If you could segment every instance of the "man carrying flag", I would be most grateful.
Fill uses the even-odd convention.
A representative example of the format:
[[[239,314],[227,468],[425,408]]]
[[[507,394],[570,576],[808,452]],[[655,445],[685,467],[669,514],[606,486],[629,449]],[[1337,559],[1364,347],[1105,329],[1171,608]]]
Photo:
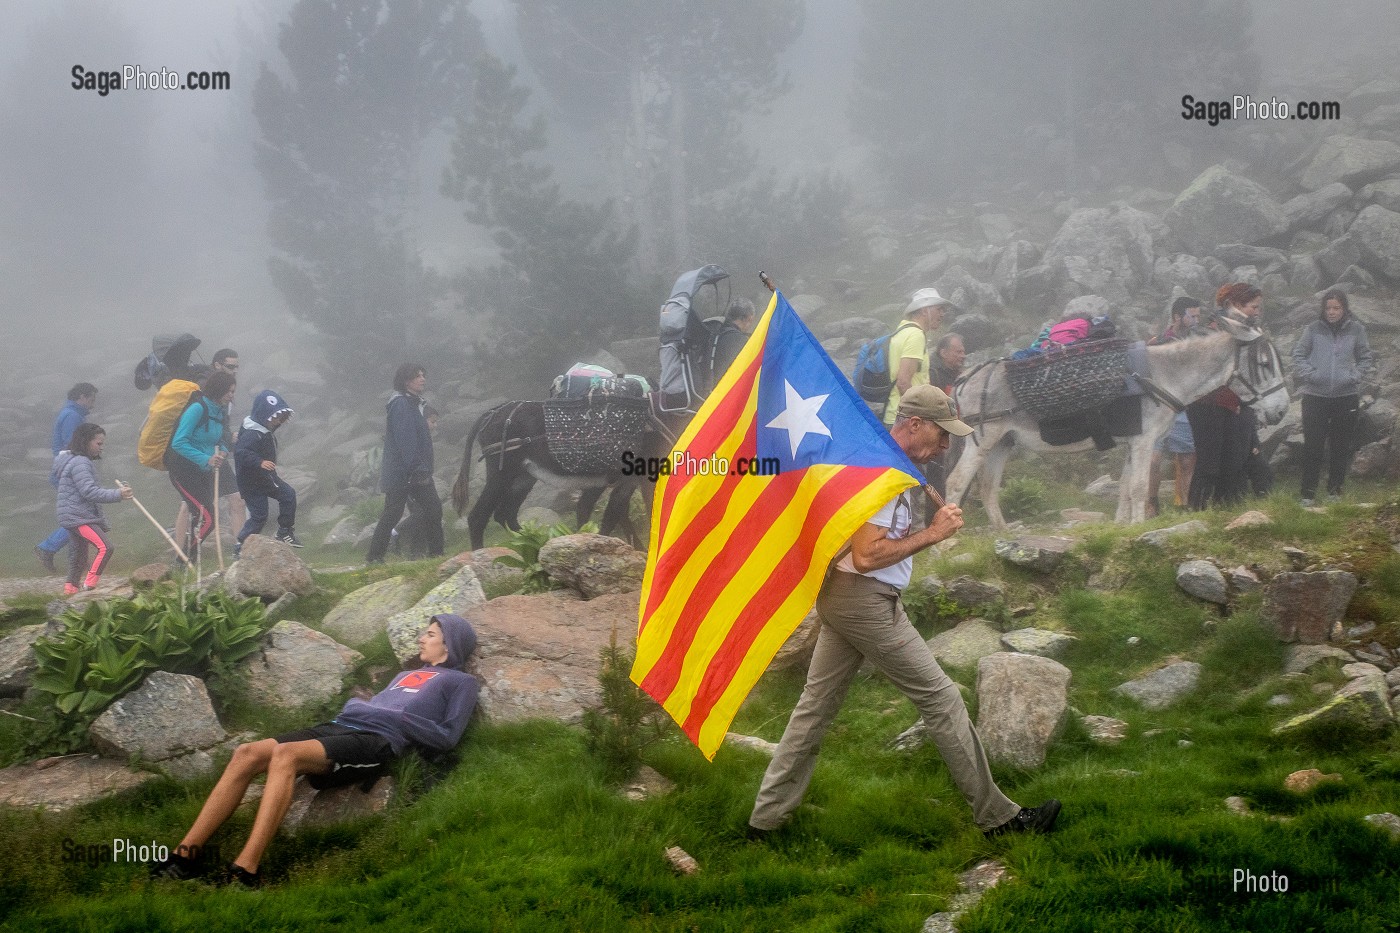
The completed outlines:
[[[909,491],[923,480],[910,458],[926,459],[946,447],[946,430],[932,419],[928,387],[914,393],[892,434],[885,430],[779,292],[772,302],[753,334],[678,442],[672,460],[681,466],[660,478],[656,491],[647,568],[643,586],[633,680],[660,703],[708,758],[713,756],[745,697],[821,592],[822,629],[807,686],[764,784],[750,824],[759,832],[774,828],[798,805],[807,787],[821,737],[836,713],[862,656],[868,656],[907,693],[934,728],[951,738],[940,746],[984,829],[1049,829],[1059,804],[1024,811],[997,790],[956,688],[943,674],[899,607],[898,592],[909,580],[913,553],[952,534],[962,525],[960,509],[944,507],[931,529],[909,535]],[[904,577],[895,585],[866,575],[902,565]],[[971,431],[953,416],[946,396],[932,389],[943,401],[938,420]],[[839,551],[849,567],[826,573]],[[950,689],[960,720],[944,707]],[[751,468],[754,463],[769,465],[758,476]]]
[[[951,536],[964,524],[960,507],[945,503],[927,527],[911,533],[914,492],[904,490],[856,531],[818,595],[817,606],[822,625],[803,691],[764,778],[749,822],[750,835],[759,837],[778,827],[800,803],[810,782],[822,738],[841,707],[850,681],[867,658],[911,700],[922,716],[954,780],[972,808],[975,822],[990,836],[1007,832],[1050,831],[1061,807],[1053,798],[1038,808],[1022,808],[1004,795],[993,781],[984,751],[956,684],[943,671],[905,613],[899,595],[911,580],[913,555]],[[891,436],[913,462],[926,462],[946,450],[951,435],[966,436],[974,430],[956,417],[946,393],[924,384],[911,389],[901,398]]]

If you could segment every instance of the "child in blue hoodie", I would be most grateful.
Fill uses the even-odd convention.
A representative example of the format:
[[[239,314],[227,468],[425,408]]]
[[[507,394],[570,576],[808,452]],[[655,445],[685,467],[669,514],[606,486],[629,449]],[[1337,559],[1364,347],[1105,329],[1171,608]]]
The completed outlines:
[[[479,690],[477,680],[463,669],[476,648],[476,635],[471,624],[458,615],[436,614],[418,639],[422,666],[399,674],[386,689],[369,700],[351,699],[333,721],[238,747],[196,820],[169,858],[151,868],[154,877],[184,880],[198,877],[206,867],[200,857],[213,833],[234,812],[255,776],[268,774],[255,821],[246,844],[229,867],[229,880],[257,887],[259,861],[288,811],[297,775],[306,774],[311,785],[320,789],[369,781],[386,772],[394,760],[410,747],[443,753],[456,747],[475,709]]]
[[[250,535],[261,533],[269,515],[269,498],[275,498],[279,504],[277,540],[298,548],[303,546],[294,533],[296,510],[296,491],[276,473],[277,457],[277,443],[273,433],[291,417],[293,410],[276,392],[266,389],[255,395],[251,415],[244,419],[235,447],[234,456],[238,490],[247,507],[248,519],[238,534],[234,557],[239,555],[243,541]]]

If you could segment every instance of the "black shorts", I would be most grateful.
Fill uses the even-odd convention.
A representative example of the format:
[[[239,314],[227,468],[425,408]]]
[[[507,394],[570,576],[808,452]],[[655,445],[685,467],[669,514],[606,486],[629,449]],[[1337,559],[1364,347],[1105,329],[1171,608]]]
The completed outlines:
[[[307,775],[308,782],[318,790],[370,781],[387,773],[395,758],[390,741],[376,734],[331,722],[279,735],[275,739],[279,744],[312,740],[319,741],[333,766],[328,773]]]

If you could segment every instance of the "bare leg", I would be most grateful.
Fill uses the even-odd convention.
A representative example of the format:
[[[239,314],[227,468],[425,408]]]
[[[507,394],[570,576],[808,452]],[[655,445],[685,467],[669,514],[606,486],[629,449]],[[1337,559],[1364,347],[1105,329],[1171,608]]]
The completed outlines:
[[[267,781],[251,833],[243,849],[233,863],[251,873],[256,874],[260,860],[276,833],[290,805],[295,781],[299,774],[318,774],[328,772],[332,766],[319,740],[275,744],[267,768]]]
[[[230,520],[229,529],[241,529],[247,521],[247,509],[240,493],[234,492],[222,497],[226,504]]]
[[[203,846],[218,828],[234,811],[241,802],[247,788],[256,776],[266,771],[277,743],[274,739],[267,739],[238,746],[223,774],[206,801],[195,822],[180,842],[181,851],[186,852]]]
[[[183,547],[187,548],[186,553],[189,554],[190,540],[190,515],[187,503],[182,498],[176,520],[174,538]]]
[[[1189,490],[1196,463],[1196,453],[1175,455],[1176,472],[1175,487],[1175,499],[1178,507],[1186,506],[1189,496]]]

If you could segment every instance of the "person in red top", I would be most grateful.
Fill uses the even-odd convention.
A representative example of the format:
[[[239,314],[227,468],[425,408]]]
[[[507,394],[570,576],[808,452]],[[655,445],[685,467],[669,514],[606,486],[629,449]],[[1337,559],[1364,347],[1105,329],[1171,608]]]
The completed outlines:
[[[1243,497],[1247,482],[1246,470],[1251,452],[1251,442],[1255,415],[1251,408],[1242,405],[1239,396],[1226,386],[1222,386],[1188,406],[1187,411],[1196,449],[1196,467],[1191,481],[1188,508],[1202,510],[1216,504],[1231,504]],[[1221,287],[1216,296],[1219,317],[1230,317],[1241,323],[1257,327],[1262,301],[1261,289],[1247,283],[1232,283]]]

